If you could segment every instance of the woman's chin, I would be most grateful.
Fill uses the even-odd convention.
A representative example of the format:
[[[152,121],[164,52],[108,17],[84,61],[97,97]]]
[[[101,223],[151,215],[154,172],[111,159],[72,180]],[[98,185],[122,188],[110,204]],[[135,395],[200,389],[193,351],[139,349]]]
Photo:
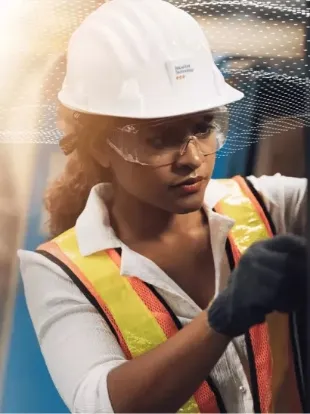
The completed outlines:
[[[175,200],[174,206],[174,210],[176,214],[185,214],[200,210],[202,207],[204,203],[204,193],[196,193],[190,194],[185,197],[180,197]]]

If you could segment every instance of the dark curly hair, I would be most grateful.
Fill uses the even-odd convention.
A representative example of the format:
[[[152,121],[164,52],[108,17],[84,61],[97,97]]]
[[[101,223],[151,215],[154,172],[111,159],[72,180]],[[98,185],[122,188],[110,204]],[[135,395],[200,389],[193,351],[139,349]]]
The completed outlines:
[[[55,237],[74,226],[78,217],[85,207],[91,188],[95,185],[102,182],[109,182],[111,179],[110,172],[99,164],[91,155],[89,149],[91,144],[104,139],[104,133],[107,127],[108,119],[100,116],[80,114],[60,106],[58,116],[60,127],[65,133],[60,144],[68,159],[63,172],[47,189],[44,199],[45,208],[49,214],[49,220],[48,225],[50,236]]]

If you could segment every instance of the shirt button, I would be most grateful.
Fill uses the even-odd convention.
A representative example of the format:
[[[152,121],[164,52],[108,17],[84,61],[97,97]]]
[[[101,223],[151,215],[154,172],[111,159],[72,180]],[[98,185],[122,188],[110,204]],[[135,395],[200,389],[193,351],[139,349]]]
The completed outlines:
[[[244,386],[240,386],[239,389],[242,394],[245,394],[246,392],[246,390]]]

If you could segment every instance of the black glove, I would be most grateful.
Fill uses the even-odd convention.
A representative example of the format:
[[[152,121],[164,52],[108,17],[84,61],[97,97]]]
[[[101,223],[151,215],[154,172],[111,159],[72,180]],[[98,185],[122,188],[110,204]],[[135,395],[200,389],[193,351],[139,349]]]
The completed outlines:
[[[232,273],[226,289],[218,295],[209,309],[208,316],[210,326],[217,332],[231,337],[235,337],[245,333],[252,326],[264,322],[266,315],[274,311],[289,313],[298,309],[299,305],[305,300],[307,277],[307,253],[306,242],[304,238],[292,235],[281,235],[252,245],[242,257],[238,265]]]

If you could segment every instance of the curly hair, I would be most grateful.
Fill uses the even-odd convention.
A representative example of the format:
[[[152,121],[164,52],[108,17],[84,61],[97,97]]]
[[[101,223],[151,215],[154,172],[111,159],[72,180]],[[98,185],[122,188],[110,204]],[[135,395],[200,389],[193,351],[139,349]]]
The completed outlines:
[[[90,142],[98,138],[99,132],[102,140],[103,122],[103,117],[99,117],[92,115],[86,115],[77,113],[60,106],[59,115],[60,128],[65,132],[64,139],[74,137],[74,145],[69,152],[68,159],[63,172],[47,189],[44,199],[44,204],[49,216],[48,227],[50,236],[53,238],[61,234],[75,225],[77,219],[84,209],[91,189],[95,185],[102,182],[109,182],[111,179],[110,172],[99,164],[91,155],[89,149]]]

